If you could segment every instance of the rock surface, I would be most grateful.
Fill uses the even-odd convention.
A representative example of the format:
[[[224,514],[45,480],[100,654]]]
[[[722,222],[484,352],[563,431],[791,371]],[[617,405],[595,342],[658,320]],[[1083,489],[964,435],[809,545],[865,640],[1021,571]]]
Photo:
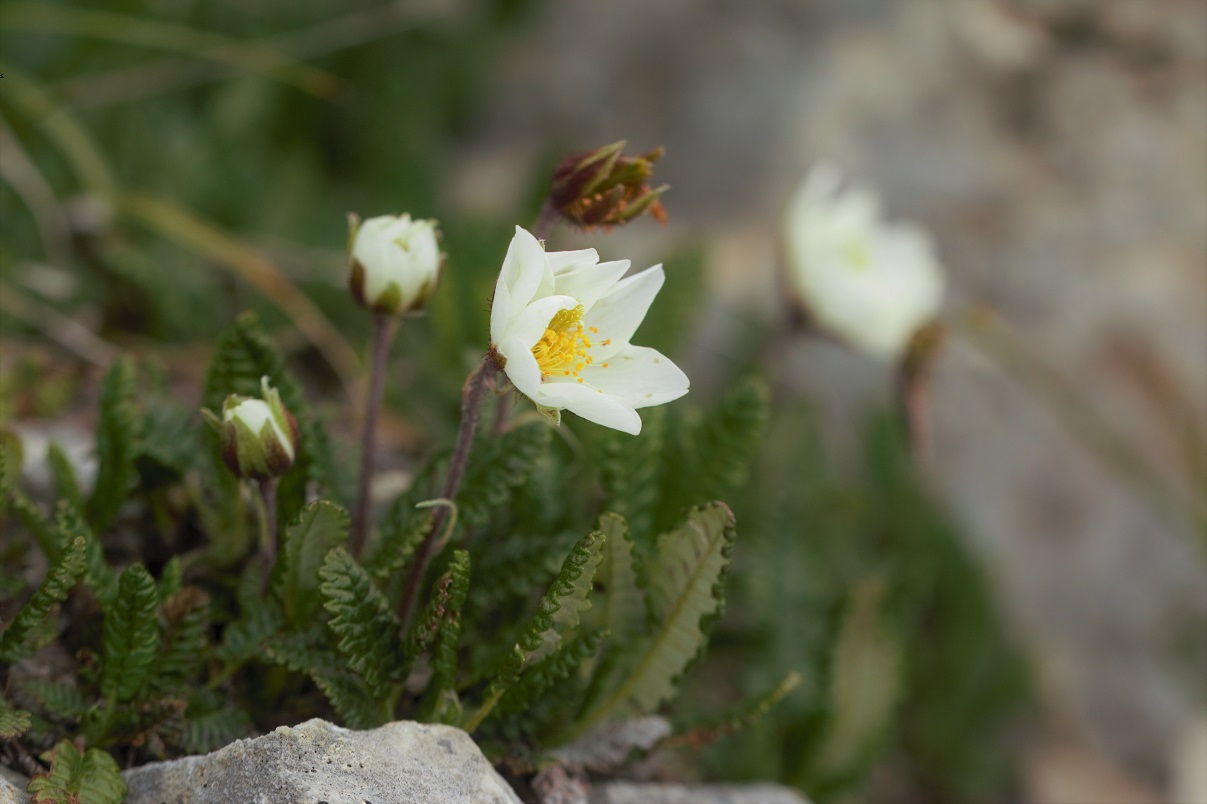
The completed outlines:
[[[28,780],[23,776],[0,765],[0,804],[27,804],[30,796],[24,791]]]
[[[728,785],[697,785],[612,782],[593,786],[589,804],[809,804],[808,800],[792,789],[772,784]]]
[[[129,787],[128,804],[210,804],[233,802],[320,804],[520,804],[520,799],[500,777],[466,733],[450,726],[395,722],[370,731],[351,731],[315,718],[292,728],[282,727],[263,737],[238,741],[211,754],[142,766],[123,773]]]

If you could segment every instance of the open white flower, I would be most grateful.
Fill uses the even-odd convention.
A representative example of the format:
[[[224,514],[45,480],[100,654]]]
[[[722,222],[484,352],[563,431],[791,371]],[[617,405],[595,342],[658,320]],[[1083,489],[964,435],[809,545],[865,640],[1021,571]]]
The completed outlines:
[[[946,281],[929,235],[917,226],[882,221],[878,196],[862,187],[844,187],[841,175],[832,165],[819,165],[810,172],[789,204],[786,217],[786,235],[790,261],[790,280],[819,325],[854,347],[888,360],[900,357],[915,333],[938,315]]]
[[[491,346],[505,362],[504,371],[518,390],[555,418],[563,408],[587,420],[636,435],[642,427],[636,409],[666,403],[687,394],[689,378],[669,359],[654,349],[629,343],[666,278],[660,264],[624,279],[631,263],[627,260],[600,263],[595,249],[547,253],[533,235],[517,225],[497,282],[491,312]]]

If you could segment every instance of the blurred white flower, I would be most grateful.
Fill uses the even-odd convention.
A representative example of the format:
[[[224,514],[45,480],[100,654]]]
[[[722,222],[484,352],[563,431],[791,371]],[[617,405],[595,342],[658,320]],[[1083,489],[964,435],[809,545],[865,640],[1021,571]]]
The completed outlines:
[[[929,234],[916,226],[882,221],[878,196],[868,189],[855,186],[843,187],[842,175],[832,165],[818,165],[810,171],[789,204],[785,220],[791,282],[818,325],[854,347],[881,358],[896,359],[902,355],[915,333],[938,316],[946,280]]]
[[[371,218],[361,222],[351,215],[350,266],[349,284],[352,294],[359,304],[377,313],[391,315],[413,311],[422,308],[437,284],[442,260],[437,238],[435,220],[412,220],[408,214],[398,216],[388,215]]]
[[[515,387],[555,421],[564,408],[590,421],[635,435],[641,430],[641,420],[635,409],[666,403],[688,393],[689,379],[672,361],[654,349],[629,343],[666,278],[660,264],[625,279],[629,260],[600,263],[595,249],[547,253],[531,233],[517,226],[498,279],[491,311],[491,338],[493,350],[505,361],[504,370]]]

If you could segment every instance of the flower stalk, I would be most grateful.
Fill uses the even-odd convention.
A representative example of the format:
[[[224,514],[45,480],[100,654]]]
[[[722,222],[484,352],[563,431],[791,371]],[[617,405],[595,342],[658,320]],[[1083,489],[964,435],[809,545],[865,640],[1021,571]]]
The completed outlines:
[[[397,326],[397,319],[392,316],[379,314],[374,316],[370,385],[366,399],[362,444],[360,481],[356,506],[353,513],[349,546],[352,555],[358,557],[363,550],[368,531],[372,481],[375,461],[376,439],[376,428],[383,396],[387,357]]]
[[[277,519],[277,492],[278,480],[275,476],[258,479],[258,488],[261,500],[262,510],[261,554],[263,563],[263,590],[267,590],[277,555],[279,539]]]
[[[461,421],[441,496],[447,500],[455,500],[466,468],[475,433],[481,417],[482,404],[492,379],[500,368],[497,354],[492,350],[484,356],[482,363],[468,376],[462,392]],[[441,506],[436,509],[427,533],[414,556],[403,591],[398,614],[405,634],[418,591],[440,535],[452,510],[451,506]]]
[[[914,335],[897,367],[896,383],[898,408],[910,455],[916,464],[923,467],[929,465],[931,457],[931,434],[929,416],[929,405],[934,365],[942,349],[945,338],[945,331],[942,325],[936,322],[922,328]]]

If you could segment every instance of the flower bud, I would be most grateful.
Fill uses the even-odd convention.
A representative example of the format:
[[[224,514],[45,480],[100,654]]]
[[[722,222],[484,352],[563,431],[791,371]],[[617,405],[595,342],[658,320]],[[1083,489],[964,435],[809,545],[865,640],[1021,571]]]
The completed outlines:
[[[219,434],[221,455],[225,464],[236,476],[263,479],[282,475],[293,465],[300,442],[296,420],[284,407],[276,389],[271,388],[265,376],[262,380],[263,399],[230,395],[224,401],[221,420],[206,409],[202,413]]]
[[[438,282],[442,259],[437,239],[436,222],[431,220],[412,220],[408,214],[373,217],[363,222],[350,213],[350,290],[358,304],[378,314],[395,315],[422,309]]]
[[[665,153],[661,147],[637,157],[623,156],[624,141],[619,141],[591,152],[575,154],[565,158],[555,170],[547,202],[565,218],[584,229],[622,225],[647,212],[659,222],[666,223],[666,212],[659,199],[668,186],[651,189],[648,182],[653,173],[653,163]]]

